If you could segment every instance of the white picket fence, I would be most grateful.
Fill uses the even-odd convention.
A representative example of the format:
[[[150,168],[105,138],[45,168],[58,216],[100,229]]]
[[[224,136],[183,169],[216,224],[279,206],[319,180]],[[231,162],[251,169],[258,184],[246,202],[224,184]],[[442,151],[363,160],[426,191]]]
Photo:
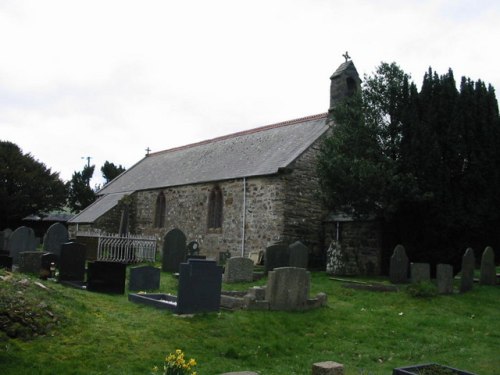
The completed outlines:
[[[97,260],[102,261],[128,263],[149,262],[155,262],[156,258],[157,241],[155,237],[151,236],[131,235],[121,236],[117,234],[112,234],[93,232],[78,232],[76,236],[89,237],[98,237],[97,256]]]

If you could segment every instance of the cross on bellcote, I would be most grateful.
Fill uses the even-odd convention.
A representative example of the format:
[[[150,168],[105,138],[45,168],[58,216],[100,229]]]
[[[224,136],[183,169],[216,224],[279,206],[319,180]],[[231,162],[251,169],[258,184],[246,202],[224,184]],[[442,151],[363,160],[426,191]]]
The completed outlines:
[[[351,58],[348,53],[348,51],[346,51],[345,54],[341,55],[344,57],[346,62],[350,59],[351,59]]]

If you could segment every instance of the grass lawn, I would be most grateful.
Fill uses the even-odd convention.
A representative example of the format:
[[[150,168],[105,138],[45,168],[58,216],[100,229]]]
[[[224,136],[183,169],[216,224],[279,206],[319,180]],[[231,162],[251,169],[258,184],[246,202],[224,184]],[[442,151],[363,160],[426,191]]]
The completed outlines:
[[[310,374],[312,363],[331,360],[344,364],[347,374],[392,374],[392,368],[419,363],[434,362],[484,375],[500,374],[500,287],[475,286],[472,292],[431,298],[414,298],[404,291],[394,292],[376,292],[343,288],[341,282],[332,280],[323,272],[312,273],[312,295],[325,291],[329,297],[327,307],[305,312],[224,311],[187,317],[175,316],[169,312],[127,302],[127,295],[106,295],[68,288],[53,282],[42,282],[48,289],[36,285],[37,279],[0,270],[0,322],[7,309],[17,309],[27,320],[32,315],[53,323],[56,316],[60,323],[46,333],[32,339],[10,339],[0,332],[0,374],[150,374],[153,366],[162,366],[165,356],[176,349],[182,349],[188,358],[196,358],[198,375],[209,375],[232,371],[252,370],[264,375]],[[167,273],[162,273],[161,292],[175,292],[177,280]],[[222,285],[227,290],[244,290],[253,285],[266,283],[263,279],[257,283]],[[42,307],[39,312],[30,310],[27,306]]]

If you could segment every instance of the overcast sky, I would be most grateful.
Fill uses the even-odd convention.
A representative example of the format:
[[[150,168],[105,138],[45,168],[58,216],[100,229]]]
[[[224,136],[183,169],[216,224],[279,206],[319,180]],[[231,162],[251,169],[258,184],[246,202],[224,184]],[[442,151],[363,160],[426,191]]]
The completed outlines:
[[[0,0],[0,140],[13,142],[67,180],[85,165],[87,155],[96,167],[95,177],[100,177],[100,168],[106,160],[128,168],[144,157],[146,147],[158,151],[252,128],[325,112],[329,104],[329,77],[344,60],[342,54],[348,51],[361,76],[372,73],[381,62],[396,62],[419,86],[429,65],[441,75],[451,67],[458,82],[463,74],[475,80],[482,79],[500,91],[499,47],[500,33],[500,0],[290,0],[286,1],[272,0],[140,0],[60,0]]]

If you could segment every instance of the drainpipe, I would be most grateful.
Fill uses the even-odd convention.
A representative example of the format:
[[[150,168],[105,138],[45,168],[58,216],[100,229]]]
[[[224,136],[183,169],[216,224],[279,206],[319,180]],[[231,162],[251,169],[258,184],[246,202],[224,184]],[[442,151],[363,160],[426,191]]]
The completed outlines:
[[[241,256],[244,257],[245,247],[245,235],[246,215],[246,177],[243,177],[243,201],[242,222],[242,237],[241,252]]]

